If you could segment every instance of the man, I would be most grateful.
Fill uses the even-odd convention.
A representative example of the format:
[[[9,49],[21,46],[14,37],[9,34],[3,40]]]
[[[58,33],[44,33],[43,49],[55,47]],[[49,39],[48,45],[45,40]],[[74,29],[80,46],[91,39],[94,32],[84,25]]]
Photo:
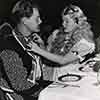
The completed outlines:
[[[42,75],[41,69],[42,65],[40,59],[40,57],[33,52],[36,52],[38,47],[34,46],[38,44],[41,48],[45,48],[43,46],[43,42],[41,38],[39,37],[37,33],[40,31],[39,26],[41,23],[42,22],[40,18],[38,7],[30,0],[22,0],[17,2],[12,11],[12,17],[14,24],[13,23],[14,27],[13,29],[11,26],[9,30],[8,25],[3,27],[1,30],[2,34],[1,41],[2,39],[3,44],[0,49],[0,53],[1,69],[2,76],[1,80],[0,85],[3,90],[5,90],[5,89],[11,92],[6,95],[9,98],[14,98],[14,100],[27,100],[27,99],[31,100],[35,99],[41,90],[51,83],[53,82],[45,81],[41,80],[41,73]],[[44,57],[48,59],[57,63],[64,64],[65,64],[78,59],[78,57],[73,55],[59,56],[55,55],[50,53],[50,57],[47,56],[49,55],[41,55]],[[33,44],[32,49],[33,47],[37,47],[31,50],[30,46],[31,42]],[[42,49],[43,51],[46,52],[44,51],[46,50]]]
[[[37,42],[37,38],[38,38],[38,42],[40,47],[43,47],[43,43],[39,36],[36,33],[40,31],[39,26],[41,23],[41,21],[38,8],[31,0],[22,0],[17,2],[12,11],[12,20],[14,27],[14,28],[8,24],[4,24],[0,31],[2,34],[0,38],[0,41],[2,41],[3,45],[1,43],[0,52],[0,61],[1,67],[0,69],[2,78],[0,80],[0,88],[5,91],[8,91],[8,93],[6,93],[6,98],[17,100],[25,100],[29,99],[30,100],[37,99],[37,97],[40,91],[45,87],[51,83],[52,82],[45,82],[41,80],[41,70],[40,66],[42,66],[40,60],[39,56],[30,53],[26,51],[27,45],[30,41],[34,41]],[[36,32],[33,34],[31,33]]]

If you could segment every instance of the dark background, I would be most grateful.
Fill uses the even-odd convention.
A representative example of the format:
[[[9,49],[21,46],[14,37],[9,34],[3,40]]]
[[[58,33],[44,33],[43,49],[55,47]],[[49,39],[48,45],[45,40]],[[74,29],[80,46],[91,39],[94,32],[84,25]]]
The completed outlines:
[[[98,36],[100,33],[100,27],[99,29],[100,22],[100,18],[99,20],[100,14],[99,15],[100,5],[100,0],[35,0],[36,4],[37,2],[40,7],[42,12],[42,18],[45,24],[49,25],[55,28],[61,24],[61,16],[60,16],[62,11],[66,5],[70,4],[68,3],[74,4],[80,7],[88,18],[88,21],[92,24],[95,37],[99,37]],[[12,7],[13,4],[17,1],[19,0],[0,0],[0,15],[1,19],[5,17],[8,17],[10,14]]]

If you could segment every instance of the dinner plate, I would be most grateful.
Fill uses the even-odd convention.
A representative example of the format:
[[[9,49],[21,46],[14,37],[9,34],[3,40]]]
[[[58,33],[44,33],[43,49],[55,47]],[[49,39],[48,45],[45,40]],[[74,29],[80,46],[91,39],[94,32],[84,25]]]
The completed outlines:
[[[82,76],[81,75],[73,74],[65,74],[67,75],[63,75],[58,78],[59,81],[64,82],[75,82],[81,80]]]

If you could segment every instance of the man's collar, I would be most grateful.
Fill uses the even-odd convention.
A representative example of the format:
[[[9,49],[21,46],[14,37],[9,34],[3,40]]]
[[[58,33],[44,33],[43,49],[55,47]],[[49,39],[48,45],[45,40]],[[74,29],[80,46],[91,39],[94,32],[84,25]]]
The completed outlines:
[[[14,37],[17,41],[22,47],[25,51],[26,50],[28,39],[24,37],[21,33],[15,30],[12,30],[13,35]]]

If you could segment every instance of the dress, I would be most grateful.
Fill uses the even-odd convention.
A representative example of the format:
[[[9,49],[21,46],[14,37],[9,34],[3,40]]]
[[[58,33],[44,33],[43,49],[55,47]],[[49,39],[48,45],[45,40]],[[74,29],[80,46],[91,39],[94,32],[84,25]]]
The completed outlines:
[[[0,32],[4,35],[1,35],[0,40],[1,45],[0,50],[0,69],[1,73],[0,86],[5,87],[5,88],[13,90],[14,92],[9,95],[13,98],[15,99],[13,100],[27,100],[27,98],[31,100],[32,99],[38,96],[39,92],[45,87],[50,83],[46,83],[42,80],[40,80],[41,76],[41,69],[42,63],[41,65],[40,58],[38,56],[33,53],[32,54],[32,55],[28,53],[25,49],[27,46],[27,42],[23,36],[19,33],[18,35],[17,31],[13,31],[12,33],[12,29],[8,26],[5,25]],[[40,68],[38,72],[37,69],[37,68]],[[36,81],[37,79],[37,83]]]
[[[74,55],[74,51],[75,52],[79,54],[77,55],[84,56],[90,53],[90,54],[94,52],[95,48],[95,44],[94,42],[90,42],[89,39],[90,37],[91,39],[93,34],[88,23],[84,22],[82,26],[78,27],[74,30],[71,32],[64,32],[62,27],[60,30],[59,28],[58,32],[55,33],[51,35],[48,39],[48,51],[55,54],[64,56],[65,55],[69,52],[73,52]],[[47,81],[48,80],[51,80],[56,81],[60,75],[65,74],[68,72],[68,68],[71,68],[67,66],[72,65],[76,66],[75,65],[76,62],[73,63],[75,64],[69,64],[65,67],[55,66],[52,66],[54,67],[46,65],[48,66],[47,69],[50,73],[51,70],[51,76],[53,77],[48,77]],[[72,66],[73,71],[75,68],[75,67],[73,68]],[[77,63],[79,64],[78,61]]]

